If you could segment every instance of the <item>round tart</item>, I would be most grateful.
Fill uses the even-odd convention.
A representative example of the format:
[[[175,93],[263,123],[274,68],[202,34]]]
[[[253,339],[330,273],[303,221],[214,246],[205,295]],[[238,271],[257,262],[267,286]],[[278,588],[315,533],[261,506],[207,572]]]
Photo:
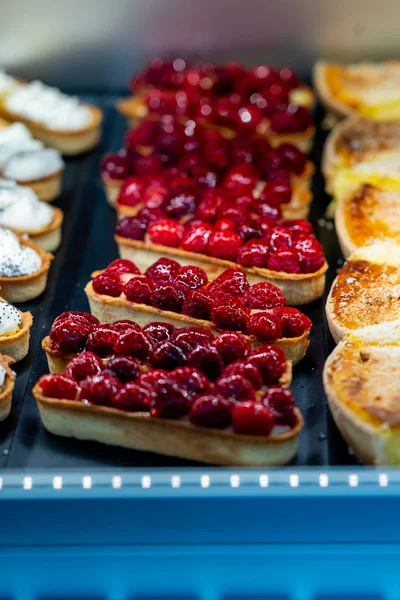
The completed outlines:
[[[10,413],[12,402],[12,395],[14,387],[15,375],[9,365],[15,363],[14,359],[6,355],[0,354],[0,422],[6,419]]]
[[[30,330],[32,326],[32,316],[30,312],[22,312],[6,301],[0,298],[0,352],[9,356],[16,362],[20,361],[27,355],[29,348]]]

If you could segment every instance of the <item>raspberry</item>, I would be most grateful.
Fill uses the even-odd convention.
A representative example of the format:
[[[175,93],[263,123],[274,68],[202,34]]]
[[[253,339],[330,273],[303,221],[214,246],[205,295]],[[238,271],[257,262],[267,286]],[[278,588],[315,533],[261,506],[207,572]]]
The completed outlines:
[[[142,195],[147,183],[145,177],[140,177],[134,176],[126,179],[123,183],[120,190],[117,202],[119,204],[130,206],[134,206],[138,204],[142,201]]]
[[[300,235],[304,235],[308,236],[312,234],[313,229],[311,223],[304,219],[295,219],[293,220],[287,220],[283,222],[283,226],[290,229],[291,234],[293,240],[297,239]]]
[[[251,286],[245,297],[245,302],[250,309],[256,309],[260,310],[283,306],[286,304],[285,297],[280,289],[268,282],[261,282]]]
[[[265,185],[260,194],[259,199],[260,203],[266,203],[272,206],[279,206],[282,204],[286,204],[290,202],[292,195],[292,191],[291,184],[284,180],[270,180],[265,183]]]
[[[288,67],[282,67],[279,72],[279,77],[282,85],[291,89],[295,87],[299,86],[300,82],[297,73],[292,69]],[[291,146],[291,144],[283,144],[279,147],[286,146]]]
[[[107,370],[111,374],[119,379],[123,383],[127,383],[135,380],[139,377],[140,373],[140,364],[138,360],[130,356],[114,356],[107,364]]]
[[[292,249],[286,248],[280,248],[269,256],[267,263],[267,269],[280,272],[293,273],[300,273],[299,259],[296,253]]]
[[[186,226],[182,239],[181,246],[186,251],[195,253],[206,254],[209,238],[213,231],[213,227],[209,223],[197,221]]]
[[[67,366],[65,370],[65,375],[69,376],[79,382],[80,381],[91,375],[99,374],[103,368],[102,360],[95,354],[91,352],[84,352],[73,358],[73,359]]]
[[[237,232],[240,236],[244,242],[254,239],[262,237],[262,229],[260,224],[257,219],[249,219],[245,222],[240,224],[237,228]]]
[[[93,404],[110,406],[114,397],[120,390],[122,386],[119,380],[114,376],[98,374],[87,377],[81,384],[80,400],[85,400]]]
[[[135,240],[144,240],[147,228],[147,222],[138,217],[132,217],[126,217],[118,221],[116,227],[115,233],[119,236]]]
[[[155,349],[150,357],[150,361],[154,368],[159,369],[163,369],[169,371],[186,363],[186,354],[183,349],[169,340],[162,343]]]
[[[243,207],[237,205],[237,199],[234,205],[228,206],[224,212],[224,218],[216,222],[215,228],[221,230],[225,227],[227,229],[237,230],[238,226],[247,220],[248,220],[250,211],[243,206]]]
[[[185,390],[193,397],[209,392],[211,387],[210,383],[203,373],[198,370],[191,367],[178,367],[170,374],[170,378],[177,383],[180,388]]]
[[[125,179],[129,174],[129,168],[125,150],[119,153],[109,153],[104,156],[101,161],[100,166],[100,171],[102,176],[106,179],[114,179],[112,180]]]
[[[223,371],[224,376],[232,375],[236,375],[249,380],[255,390],[259,390],[263,384],[260,372],[256,366],[248,362],[241,361],[237,361],[228,365]]]
[[[180,264],[176,261],[168,258],[160,258],[148,268],[145,272],[145,276],[157,283],[162,283],[171,282],[174,278],[178,272],[180,268]]]
[[[283,164],[293,172],[297,175],[301,175],[304,171],[307,163],[307,158],[305,154],[295,146],[292,144],[287,143],[283,143],[278,147],[278,151],[283,160]]]
[[[158,244],[170,247],[179,247],[184,230],[183,226],[178,222],[171,219],[161,219],[150,224],[147,232],[151,242],[155,244]]]
[[[53,323],[50,333],[51,346],[52,348],[64,353],[78,352],[84,349],[89,335],[98,326],[89,321],[87,317],[92,317],[83,313],[63,313]]]
[[[147,156],[137,155],[134,166],[135,173],[139,175],[148,175],[152,173],[158,173],[162,170],[163,166],[161,158],[161,155],[157,153],[152,154]]]
[[[143,333],[149,338],[152,343],[156,345],[163,341],[167,341],[172,335],[175,330],[174,325],[168,323],[160,322],[152,322],[145,325],[143,329]]]
[[[226,329],[234,331],[244,331],[246,328],[246,321],[249,313],[248,309],[243,301],[231,296],[224,296],[217,300],[211,310],[211,317],[216,326],[221,329]]]
[[[245,272],[241,269],[237,267],[233,267],[227,269],[212,282],[208,289],[213,297],[217,297],[226,294],[237,297],[242,297],[250,288]]]
[[[135,383],[141,388],[145,389],[151,394],[151,398],[154,399],[156,398],[156,393],[154,389],[156,382],[165,377],[169,375],[166,370],[160,370],[154,369],[141,374]]]
[[[167,378],[161,378],[155,385],[155,390],[157,394],[156,400],[152,403],[151,416],[156,417],[178,419],[188,414],[190,410],[192,397],[187,391],[181,388],[173,381]]]
[[[119,336],[117,331],[110,325],[105,324],[98,327],[98,329],[92,332],[87,339],[87,349],[101,357],[110,355],[114,353],[114,346],[117,341]]]
[[[140,271],[136,265],[132,261],[125,259],[117,259],[112,262],[107,268],[104,273],[111,276],[111,273],[120,274],[128,273],[131,274],[139,274],[140,276]]]
[[[254,205],[254,210],[262,219],[266,219],[272,222],[276,222],[280,220],[281,216],[281,210],[279,206],[273,206],[265,202],[257,201]]]
[[[211,189],[216,187],[219,179],[218,171],[209,167],[196,167],[192,169],[192,176],[194,180],[200,188],[207,189]]]
[[[54,321],[53,326],[58,324],[67,320],[75,322],[84,324],[92,330],[101,323],[95,316],[94,316],[89,313],[77,311],[67,311],[58,316]]]
[[[114,350],[117,355],[127,355],[132,356],[140,360],[145,360],[152,348],[152,344],[142,331],[133,330],[129,330],[125,333],[122,333],[114,344]]]
[[[189,415],[189,419],[192,424],[203,427],[220,429],[224,429],[231,424],[231,415],[233,404],[228,399],[216,394],[205,394],[198,397],[193,404]]]
[[[288,248],[292,246],[292,238],[291,233],[289,229],[284,227],[276,227],[271,233],[268,237],[269,237],[269,243],[272,250],[276,250],[280,248]]]
[[[162,208],[158,207],[151,208],[146,206],[137,212],[137,217],[142,221],[146,223],[146,227],[151,223],[164,219],[166,216],[165,212]]]
[[[98,274],[92,281],[92,285],[95,292],[102,295],[106,295],[112,297],[118,297],[122,292],[123,287],[121,283],[110,277],[105,274]]]
[[[252,315],[251,315],[247,322],[247,329],[249,334],[266,341],[273,341],[281,337],[282,337],[282,325],[279,316],[275,314],[266,312],[258,312]]]
[[[154,289],[154,285],[152,281],[144,276],[131,278],[124,286],[123,291],[126,297],[129,301],[134,302],[140,304],[150,305],[151,301],[152,293]]]
[[[215,348],[211,347],[205,348],[200,345],[189,354],[187,361],[188,365],[204,373],[209,380],[213,381],[218,378],[222,371],[223,365],[221,357]]]
[[[223,361],[224,365],[227,365],[236,361],[247,358],[250,353],[251,349],[249,342],[243,335],[231,332],[224,332],[217,336],[212,343],[212,346],[216,348]]]
[[[293,394],[289,389],[278,387],[270,387],[265,393],[262,398],[263,405],[272,409],[275,418],[275,422],[280,425],[286,425],[292,428],[297,424],[297,417],[295,411],[295,403]]]
[[[214,188],[210,188],[204,192],[200,201],[197,206],[194,214],[197,219],[211,223],[216,221],[218,218],[219,212],[222,207],[224,202],[224,198],[220,190]]]
[[[156,284],[152,293],[151,300],[152,305],[157,308],[162,310],[180,313],[184,303],[185,295],[181,288],[171,283],[167,283],[163,284]]]
[[[232,422],[234,431],[239,434],[263,436],[268,436],[271,432],[275,423],[273,411],[259,402],[247,401],[249,402],[243,402],[234,406],[232,412]]]
[[[243,244],[241,237],[234,231],[226,230],[228,231],[219,231],[212,233],[209,239],[207,251],[209,256],[230,261],[235,261],[238,253]]]
[[[242,193],[253,190],[260,178],[260,173],[256,168],[249,164],[243,163],[244,164],[237,165],[228,170],[223,180],[223,186],[229,189],[240,189]]]
[[[236,226],[234,222],[228,218],[222,218],[224,219],[219,219],[214,225],[214,231],[234,231]]]
[[[313,273],[323,266],[325,259],[324,253],[321,244],[312,236],[299,236],[295,242],[294,247],[299,256],[301,273]]]
[[[244,266],[250,266],[265,267],[268,257],[269,251],[268,244],[262,241],[250,240],[241,248],[238,254],[237,259],[238,263]]]
[[[255,392],[254,388],[249,380],[238,375],[232,374],[224,374],[216,380],[215,385],[216,390],[222,395],[240,402],[240,401],[251,400],[255,398]]]
[[[198,289],[189,291],[185,299],[182,310],[182,314],[190,316],[197,319],[210,320],[211,300],[207,291],[205,288],[200,288]]]
[[[167,195],[167,188],[159,183],[155,183],[150,185],[143,191],[142,196],[142,202],[144,206],[150,209],[154,209],[159,208],[163,205],[165,198]]]
[[[288,307],[276,308],[274,312],[280,317],[282,328],[282,336],[291,338],[301,336],[306,331],[310,329],[312,324],[309,318],[297,309]]]
[[[131,412],[141,412],[150,413],[151,398],[151,394],[147,389],[140,387],[135,383],[127,383],[111,400],[114,408]]]
[[[60,374],[55,374],[53,375],[47,375],[41,377],[38,384],[42,391],[43,395],[49,398],[53,398],[71,400],[76,400],[79,392],[79,387],[76,381],[71,376]]]
[[[278,382],[284,373],[286,358],[283,350],[276,346],[269,344],[265,344],[252,353],[248,359],[248,363],[255,365],[259,370],[265,385],[272,385]]]
[[[132,330],[141,331],[141,327],[136,323],[132,321],[128,320],[119,320],[114,322],[109,326],[118,333],[125,333]]]
[[[177,274],[174,279],[174,283],[179,286],[183,286],[182,288],[185,294],[191,289],[196,289],[208,283],[208,279],[207,275],[205,271],[199,267],[193,266],[187,265],[189,266],[182,266],[179,270]]]
[[[176,219],[189,214],[193,214],[197,201],[197,194],[192,189],[181,186],[167,195],[163,204],[163,207],[168,216]]]
[[[191,326],[182,328],[176,329],[171,339],[175,344],[182,348],[182,350],[188,354],[196,347],[199,346],[207,347],[211,341],[213,341],[214,337],[213,333],[209,330],[202,327],[197,327]]]

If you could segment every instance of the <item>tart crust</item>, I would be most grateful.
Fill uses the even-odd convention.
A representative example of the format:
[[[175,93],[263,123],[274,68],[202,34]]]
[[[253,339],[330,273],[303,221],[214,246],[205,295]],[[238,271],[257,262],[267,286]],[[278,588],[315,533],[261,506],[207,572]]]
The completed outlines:
[[[53,252],[58,249],[61,242],[62,233],[63,213],[59,208],[52,207],[53,213],[54,214],[52,222],[48,226],[44,226],[33,231],[25,231],[13,229],[14,232],[20,235],[27,234],[33,242],[43,250],[49,252]]]
[[[42,250],[39,246],[17,234],[17,236],[21,244],[30,247],[38,253],[42,261],[42,265],[38,271],[30,275],[9,278],[0,276],[0,287],[3,298],[12,304],[29,301],[39,296],[45,289],[47,282],[48,273],[53,255]]]
[[[317,272],[306,274],[291,274],[283,272],[279,272],[257,267],[244,267],[233,262],[187,251],[179,248],[174,248],[130,239],[115,235],[115,239],[118,245],[120,257],[133,261],[141,271],[145,271],[148,267],[162,257],[170,257],[176,260],[182,265],[192,265],[201,267],[205,270],[210,279],[214,279],[226,269],[239,266],[245,273],[250,284],[267,281],[277,286],[283,292],[288,305],[303,305],[311,302],[322,296],[325,286],[325,276],[328,266],[326,262]]]
[[[14,387],[15,378],[15,374],[12,370],[9,365],[13,364],[15,361],[13,358],[7,355],[0,354],[0,365],[5,369],[6,373],[5,381],[1,391],[0,392],[0,421],[4,421],[8,416],[11,410],[12,399],[12,395]]]
[[[25,312],[19,311],[22,319],[22,328],[14,335],[10,336],[0,335],[0,353],[5,354],[13,359],[13,361],[17,362],[23,359],[27,355],[29,350],[30,330],[33,322],[32,315],[29,311]],[[0,301],[5,299],[0,298]]]
[[[91,280],[86,286],[84,290],[88,299],[91,313],[101,321],[111,323],[115,321],[128,319],[136,322],[142,327],[148,323],[155,321],[161,321],[173,324],[176,327],[182,327],[193,326],[205,328],[215,333],[220,333],[219,329],[215,328],[213,323],[209,321],[198,319],[185,315],[159,309],[148,305],[132,303],[124,298],[118,298],[97,294],[93,289]],[[300,336],[293,338],[281,338],[272,342],[275,345],[280,347],[285,353],[287,359],[296,364],[303,358],[309,345],[309,338],[310,328]],[[263,345],[266,341],[260,340],[253,336],[246,336],[252,347],[255,348]]]

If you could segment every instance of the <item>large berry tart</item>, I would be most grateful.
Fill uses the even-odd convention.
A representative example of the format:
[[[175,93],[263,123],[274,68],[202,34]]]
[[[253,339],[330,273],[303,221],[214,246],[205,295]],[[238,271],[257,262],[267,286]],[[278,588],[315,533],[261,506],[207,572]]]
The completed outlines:
[[[301,83],[296,73],[288,67],[277,70],[268,65],[260,65],[249,71],[234,62],[221,67],[206,63],[197,67],[188,66],[181,58],[171,62],[154,59],[144,72],[134,78],[130,86],[135,96],[120,101],[118,105],[119,110],[134,126],[143,118],[149,117],[156,120],[165,114],[181,117],[190,117],[205,123],[207,126],[221,130],[227,137],[231,138],[249,130],[255,131],[275,144],[283,140],[290,141],[308,152],[315,130],[309,109],[314,105],[314,96],[311,90]]]
[[[113,262],[103,271],[97,272],[85,288],[91,311],[101,322],[110,322],[123,319],[130,319],[142,326],[154,320],[164,321],[181,328],[195,326],[214,331],[239,331],[245,334],[252,348],[268,342],[274,343],[283,349],[288,360],[296,363],[303,357],[308,346],[311,321],[297,309],[287,307],[283,293],[278,288],[267,282],[250,285],[243,270],[236,268],[229,268],[210,283],[204,269],[194,266],[182,266],[176,261],[166,258],[161,258],[142,273],[132,261],[120,259]]]
[[[295,406],[293,395],[287,388],[291,379],[291,366],[281,349],[269,343],[253,351],[247,339],[239,333],[226,332],[215,336],[210,330],[194,327],[179,329],[168,323],[148,323],[143,329],[132,321],[118,321],[112,324],[101,324],[94,316],[83,313],[63,313],[54,323],[49,337],[43,342],[53,374],[42,377],[33,389],[44,425],[49,431],[58,435],[85,439],[223,465],[252,466],[284,464],[294,457],[297,447],[297,438],[303,424],[301,413]]]

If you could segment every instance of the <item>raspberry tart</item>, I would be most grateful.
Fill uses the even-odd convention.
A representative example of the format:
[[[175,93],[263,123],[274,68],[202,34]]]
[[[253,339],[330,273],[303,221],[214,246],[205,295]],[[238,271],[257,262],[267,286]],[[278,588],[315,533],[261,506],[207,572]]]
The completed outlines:
[[[23,359],[28,353],[29,348],[30,330],[32,326],[32,316],[30,312],[21,312],[14,306],[0,297],[0,350],[1,354],[5,354],[17,362]]]
[[[269,343],[253,351],[242,334],[236,334],[236,344],[226,340],[226,333],[215,336],[209,331],[194,326],[183,331],[165,323],[150,323],[142,329],[135,323],[126,321],[100,325],[93,316],[82,313],[67,313],[56,319],[48,342],[54,346],[47,351],[50,366],[55,367],[54,356],[59,358],[58,366],[69,361],[64,372],[42,377],[33,390],[44,426],[53,434],[91,440],[141,450],[152,451],[220,465],[254,466],[283,464],[291,460],[296,452],[298,435],[303,425],[301,413],[295,406],[292,393],[286,387],[290,381],[290,366],[282,350]],[[86,347],[82,353],[72,354],[70,349]],[[76,338],[73,346],[71,334]]]
[[[11,410],[12,400],[12,395],[14,387],[15,378],[15,374],[9,366],[14,363],[14,359],[6,355],[0,354],[0,421],[6,420]]]
[[[102,322],[110,322],[123,319],[130,319],[142,326],[154,320],[168,322],[179,328],[199,327],[213,331],[239,331],[245,334],[251,346],[255,347],[267,342],[275,344],[284,350],[287,358],[295,364],[303,358],[308,346],[311,321],[297,309],[287,307],[283,293],[276,287],[266,281],[250,286],[243,270],[236,268],[228,269],[213,281],[209,281],[206,273],[202,268],[191,266],[182,266],[177,262],[163,257],[143,273],[130,261],[121,259],[114,261],[106,270],[96,273],[85,289],[92,314]]]

